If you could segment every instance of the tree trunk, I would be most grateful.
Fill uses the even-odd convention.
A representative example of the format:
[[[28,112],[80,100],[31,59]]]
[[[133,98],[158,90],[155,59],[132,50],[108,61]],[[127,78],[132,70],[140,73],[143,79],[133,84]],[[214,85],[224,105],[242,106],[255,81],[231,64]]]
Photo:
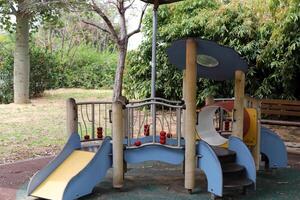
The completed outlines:
[[[25,16],[21,14],[17,14],[16,17],[16,42],[14,56],[14,103],[21,104],[29,103],[29,88],[30,80],[29,82],[30,74],[30,69],[29,46],[29,17]]]
[[[120,26],[120,38],[118,42],[118,48],[119,54],[118,63],[116,71],[115,76],[114,88],[113,101],[116,102],[122,94],[123,75],[125,66],[126,57],[127,53],[128,41],[127,30],[126,25],[125,14],[125,10],[122,11],[124,12],[120,12],[120,22],[119,20]],[[121,6],[124,6],[122,3]]]
[[[115,74],[114,90],[113,95],[113,101],[116,102],[122,94],[122,92],[123,76],[125,65],[125,63],[127,51],[127,44],[118,47],[119,52],[118,59],[118,63],[117,68]]]

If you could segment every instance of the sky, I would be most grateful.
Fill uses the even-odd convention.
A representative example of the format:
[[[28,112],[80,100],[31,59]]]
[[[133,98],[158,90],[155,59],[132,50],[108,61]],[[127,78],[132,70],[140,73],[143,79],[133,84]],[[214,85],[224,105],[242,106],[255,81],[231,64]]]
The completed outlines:
[[[144,3],[140,1],[136,1],[134,7],[136,8],[128,10],[127,20],[129,32],[136,29],[139,23],[140,19],[141,10],[142,10],[145,4],[146,3]],[[141,33],[137,33],[139,34],[136,34],[130,38],[128,46],[128,50],[132,50],[137,48],[141,42],[143,37],[143,34]],[[148,10],[150,7],[151,6],[148,6]]]

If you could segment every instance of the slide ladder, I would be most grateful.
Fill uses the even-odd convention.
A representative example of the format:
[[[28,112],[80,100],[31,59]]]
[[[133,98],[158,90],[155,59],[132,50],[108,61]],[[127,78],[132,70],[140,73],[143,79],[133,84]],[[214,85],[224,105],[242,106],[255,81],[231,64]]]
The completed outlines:
[[[198,163],[198,168],[202,170],[206,175],[207,180],[208,192],[210,192],[216,196],[223,196],[227,192],[239,190],[244,191],[249,188],[255,188],[256,180],[256,173],[255,164],[252,155],[247,147],[239,138],[230,136],[229,141],[229,149],[221,147],[211,146],[204,141],[200,141],[197,147]]]

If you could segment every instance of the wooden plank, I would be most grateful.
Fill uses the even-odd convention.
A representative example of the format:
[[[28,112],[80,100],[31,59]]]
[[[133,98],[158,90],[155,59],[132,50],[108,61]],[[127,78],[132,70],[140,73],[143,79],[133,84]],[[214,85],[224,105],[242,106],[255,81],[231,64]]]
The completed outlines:
[[[277,110],[273,110],[263,109],[261,111],[262,114],[272,115],[276,115],[289,116],[299,116],[300,118],[300,112],[292,111]]]
[[[296,111],[300,111],[300,106],[288,105],[284,105],[268,104],[263,104],[262,107],[263,109],[278,110],[287,110]]]
[[[300,122],[289,121],[273,120],[267,120],[265,119],[260,121],[262,122],[260,123],[265,124],[276,125],[289,126],[293,126],[300,127]]]
[[[300,101],[294,100],[287,100],[271,99],[263,99],[261,100],[262,104],[278,104],[291,105],[295,105],[300,106]]]

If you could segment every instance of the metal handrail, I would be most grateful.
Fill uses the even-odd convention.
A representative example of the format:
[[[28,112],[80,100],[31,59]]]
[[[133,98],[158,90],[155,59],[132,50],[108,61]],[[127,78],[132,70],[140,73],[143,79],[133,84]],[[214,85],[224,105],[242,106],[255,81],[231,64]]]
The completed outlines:
[[[112,101],[88,101],[86,102],[76,102],[76,105],[80,105],[95,104],[112,104]]]
[[[160,101],[173,104],[183,104],[183,101],[168,100],[163,98],[157,97],[153,98],[148,98],[141,100],[130,101],[129,104],[138,103],[139,103],[150,101],[154,101],[152,100],[156,101]]]
[[[159,105],[173,108],[177,108],[184,109],[184,105],[174,105],[161,102],[153,101],[149,101],[151,102],[140,103],[132,104],[128,104],[127,103],[126,108],[136,108],[145,106],[150,105]]]

